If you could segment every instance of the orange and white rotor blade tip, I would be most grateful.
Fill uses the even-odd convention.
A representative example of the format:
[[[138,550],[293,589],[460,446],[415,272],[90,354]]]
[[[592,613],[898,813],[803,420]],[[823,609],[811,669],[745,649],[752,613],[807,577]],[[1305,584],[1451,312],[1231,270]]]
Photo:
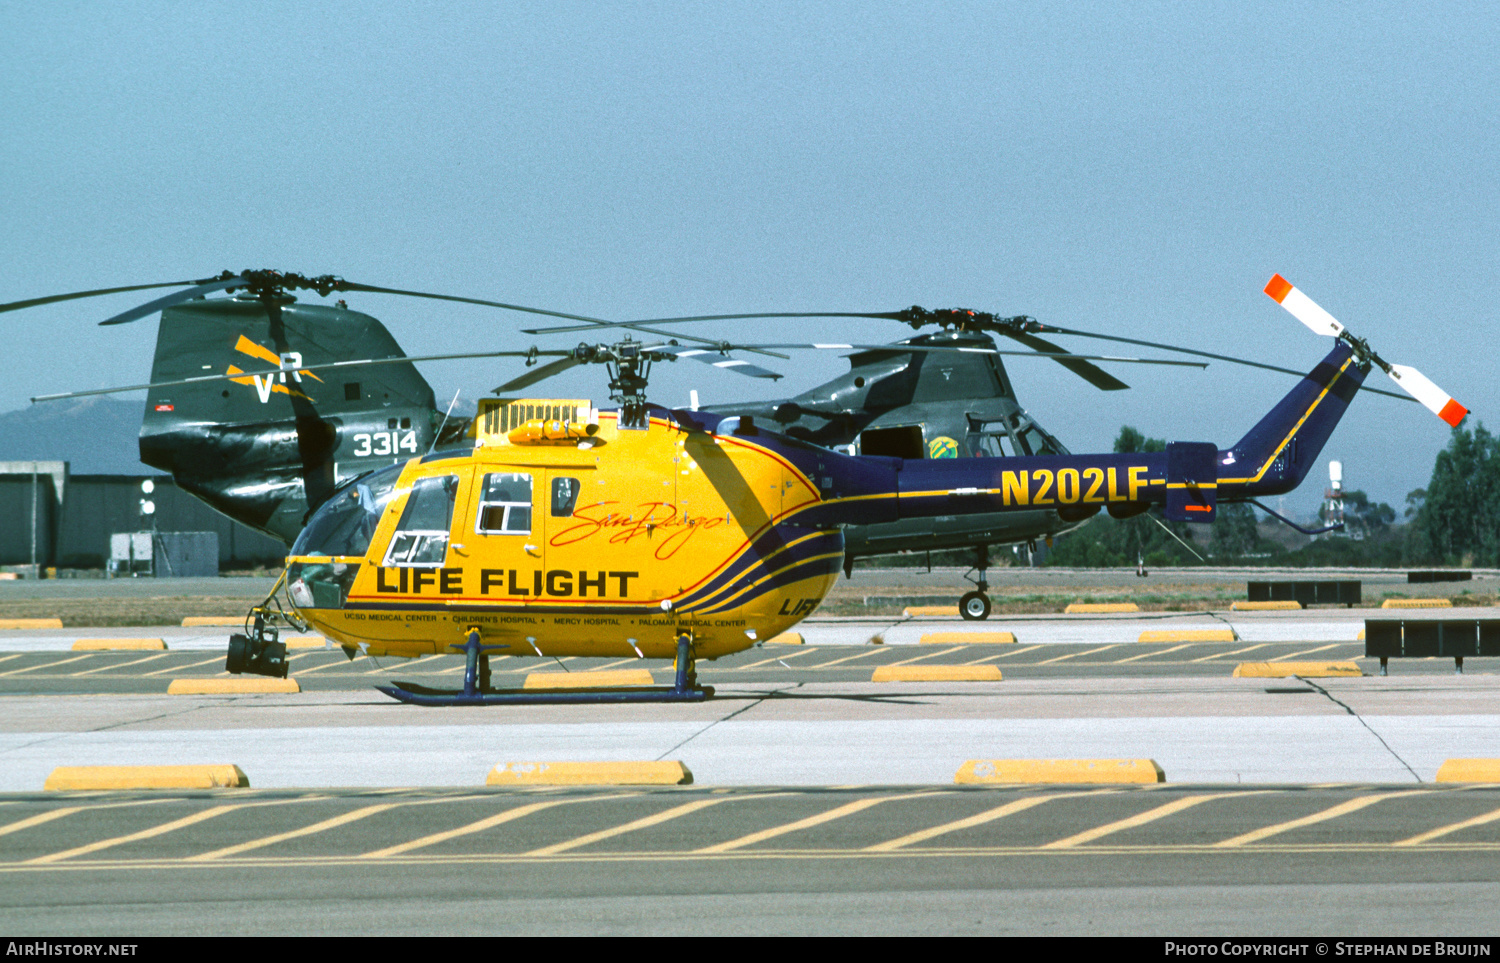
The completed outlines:
[[[1273,276],[1264,289],[1265,293],[1282,306],[1306,326],[1318,334],[1336,337],[1344,331],[1344,326],[1278,273]]]
[[[1457,427],[1469,411],[1414,367],[1392,364],[1389,372],[1390,376],[1400,387],[1452,427]]]

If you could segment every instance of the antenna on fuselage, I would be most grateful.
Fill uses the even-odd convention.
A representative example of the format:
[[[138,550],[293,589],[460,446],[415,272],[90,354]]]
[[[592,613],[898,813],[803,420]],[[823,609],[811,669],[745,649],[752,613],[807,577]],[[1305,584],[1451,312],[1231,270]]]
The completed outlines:
[[[453,414],[453,405],[459,404],[459,393],[464,389],[459,389],[459,392],[453,393],[453,401],[449,401],[449,410],[443,412],[443,419],[438,424],[438,431],[432,432],[432,443],[428,447],[428,455],[432,455],[432,450],[437,449],[438,445],[438,438],[443,437],[443,429],[448,427],[450,413]]]

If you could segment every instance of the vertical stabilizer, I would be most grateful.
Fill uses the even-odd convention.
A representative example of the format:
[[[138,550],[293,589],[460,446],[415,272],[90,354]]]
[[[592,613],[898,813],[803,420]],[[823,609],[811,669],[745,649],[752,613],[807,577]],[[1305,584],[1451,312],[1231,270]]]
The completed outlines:
[[[1359,362],[1350,346],[1340,341],[1260,422],[1220,458],[1218,482],[1245,485],[1245,495],[1280,494],[1294,489],[1310,470],[1365,377],[1370,365]]]

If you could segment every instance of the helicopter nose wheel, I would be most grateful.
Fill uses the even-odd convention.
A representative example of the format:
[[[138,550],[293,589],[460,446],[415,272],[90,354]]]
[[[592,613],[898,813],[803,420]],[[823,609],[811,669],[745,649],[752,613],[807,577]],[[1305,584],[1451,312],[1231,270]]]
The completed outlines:
[[[964,577],[975,584],[976,590],[965,594],[960,598],[959,607],[961,616],[967,621],[986,620],[991,611],[991,603],[987,596],[988,585],[986,575],[989,564],[988,545],[975,546],[975,562],[973,571],[977,571],[977,578]]]
[[[991,602],[985,594],[977,591],[972,591],[962,596],[959,604],[960,614],[966,620],[986,620],[991,610]]]

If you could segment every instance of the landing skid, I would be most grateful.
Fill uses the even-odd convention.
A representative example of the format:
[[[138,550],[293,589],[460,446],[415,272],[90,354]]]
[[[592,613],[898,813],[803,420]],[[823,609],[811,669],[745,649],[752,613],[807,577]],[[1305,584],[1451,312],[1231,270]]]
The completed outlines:
[[[675,684],[671,687],[636,687],[611,689],[530,691],[524,690],[495,690],[488,687],[488,652],[498,647],[481,645],[479,630],[470,630],[466,645],[451,647],[465,652],[467,660],[463,690],[440,690],[402,681],[376,686],[378,690],[403,703],[425,706],[463,706],[519,704],[580,704],[701,702],[713,696],[713,687],[697,687],[690,635],[679,635]]]

